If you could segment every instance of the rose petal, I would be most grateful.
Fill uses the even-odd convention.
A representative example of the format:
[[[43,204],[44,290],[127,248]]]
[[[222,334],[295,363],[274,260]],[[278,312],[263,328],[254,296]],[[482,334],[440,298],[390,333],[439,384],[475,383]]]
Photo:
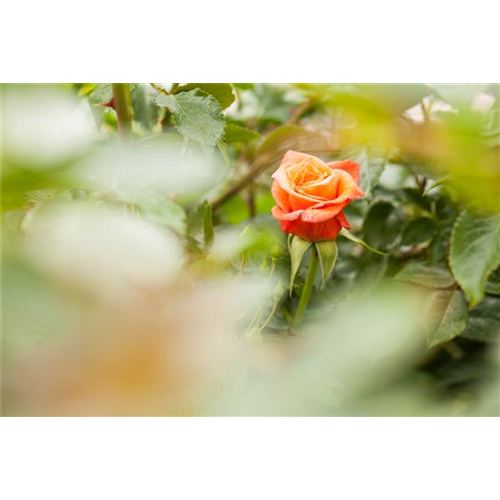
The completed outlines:
[[[350,160],[345,160],[341,161],[334,161],[327,164],[333,169],[337,169],[342,170],[350,174],[356,183],[359,184],[360,176],[360,164],[357,163]]]
[[[304,153],[298,152],[291,150],[289,150],[284,156],[281,163],[282,165],[286,163],[291,163],[293,164],[300,163],[310,156],[310,155]]]
[[[289,194],[289,202],[292,210],[304,209],[309,207],[317,203],[318,201],[302,194],[295,192],[289,181],[286,170],[286,166],[282,165],[271,177],[278,183],[281,188]]]
[[[277,205],[273,207],[272,207],[271,211],[274,218],[280,221],[292,221],[298,219],[301,215],[303,211],[301,210],[296,211],[292,212],[285,212]]]
[[[351,226],[347,220],[343,211],[342,211],[338,214],[337,219],[341,225],[343,227],[347,229],[351,229]]]
[[[319,158],[315,156],[310,154],[302,153],[291,150],[289,150],[285,155],[282,160],[281,165],[289,164],[298,164],[306,162],[319,168],[322,169],[328,165]]]
[[[342,208],[354,200],[364,196],[364,192],[356,185],[351,177],[344,173],[343,179],[339,181],[339,189],[342,193],[340,196],[334,199],[325,201],[321,201],[316,204],[309,207],[309,209],[324,209],[333,206],[341,206]]]
[[[281,187],[278,182],[274,181],[271,188],[271,192],[273,197],[278,205],[283,211],[288,212],[290,211],[291,207],[289,199],[289,194],[283,189]]]
[[[301,193],[307,196],[312,196],[316,198],[321,198],[326,201],[334,199],[338,197],[339,188],[339,182],[340,178],[339,173],[333,173],[325,178],[302,186],[299,188]]]
[[[301,215],[301,217],[304,222],[315,223],[323,222],[333,218],[337,216],[341,212],[344,207],[343,203],[338,205],[333,205],[327,208],[313,209],[304,210]]]
[[[327,181],[318,191],[323,190],[328,196],[326,197],[312,193],[305,193],[300,191],[300,183],[304,180],[304,176],[308,173],[331,175],[332,170],[328,165],[318,158],[312,155],[307,155],[303,153],[298,153],[294,151],[289,151],[285,156],[279,168],[272,176],[282,189],[286,191],[289,195],[289,202],[292,210],[299,210],[308,208],[320,201],[326,201],[336,195],[337,185],[330,186],[329,182],[337,183],[333,180]],[[289,159],[296,160],[300,160],[298,164],[289,163]]]
[[[336,217],[327,221],[321,223],[313,224],[305,222],[300,219],[292,221],[280,221],[281,228],[284,232],[296,235],[304,239],[311,241],[320,241],[335,240],[338,234],[341,229],[341,225]]]

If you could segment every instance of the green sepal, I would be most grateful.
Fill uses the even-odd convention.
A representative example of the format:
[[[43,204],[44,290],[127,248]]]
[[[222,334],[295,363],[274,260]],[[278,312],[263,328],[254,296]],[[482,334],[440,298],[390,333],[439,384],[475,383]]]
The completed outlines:
[[[319,258],[322,278],[321,284],[323,284],[332,272],[334,268],[338,253],[338,249],[335,241],[320,241],[315,243]]]
[[[356,243],[360,244],[372,252],[377,254],[380,255],[386,255],[386,253],[376,249],[372,247],[365,242],[361,239],[355,236],[346,229],[342,228],[338,235],[340,235]]]
[[[312,244],[312,242],[303,239],[297,236],[289,237],[288,242],[291,260],[291,265],[290,288],[290,297],[292,294],[293,285],[295,278],[296,274],[298,270],[303,257],[308,249]]]

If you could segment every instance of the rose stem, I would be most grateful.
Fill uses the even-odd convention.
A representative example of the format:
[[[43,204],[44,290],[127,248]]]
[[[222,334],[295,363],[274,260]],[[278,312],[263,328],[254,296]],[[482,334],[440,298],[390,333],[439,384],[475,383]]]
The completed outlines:
[[[124,137],[131,131],[132,125],[132,109],[131,102],[130,83],[113,83],[112,86],[114,100],[118,118],[118,127],[121,135]]]
[[[308,305],[313,287],[318,267],[318,256],[316,246],[312,244],[312,251],[310,260],[309,267],[306,279],[300,298],[299,302],[293,322],[293,326],[298,326],[302,323],[303,317]]]

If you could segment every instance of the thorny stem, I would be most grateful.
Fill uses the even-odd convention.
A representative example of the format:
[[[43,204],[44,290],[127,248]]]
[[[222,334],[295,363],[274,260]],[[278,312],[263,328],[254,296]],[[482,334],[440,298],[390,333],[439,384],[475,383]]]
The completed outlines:
[[[293,322],[293,326],[298,326],[302,323],[305,312],[310,299],[318,267],[318,256],[316,246],[312,245],[312,251],[310,260],[309,267],[306,279],[300,298],[299,302]]]
[[[133,113],[131,101],[130,83],[113,83],[112,87],[115,106],[118,118],[118,126],[120,133],[123,137],[127,136],[131,131],[132,127],[132,119]]]

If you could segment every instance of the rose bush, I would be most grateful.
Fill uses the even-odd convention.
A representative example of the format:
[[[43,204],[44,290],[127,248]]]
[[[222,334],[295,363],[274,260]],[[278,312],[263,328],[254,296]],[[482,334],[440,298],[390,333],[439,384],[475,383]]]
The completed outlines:
[[[499,98],[498,85],[328,85],[79,83],[72,85],[3,85],[2,200],[2,412],[7,415],[356,415],[499,415],[498,350],[500,327],[500,239]],[[86,134],[73,134],[79,123]],[[354,159],[327,163],[332,158]]]

